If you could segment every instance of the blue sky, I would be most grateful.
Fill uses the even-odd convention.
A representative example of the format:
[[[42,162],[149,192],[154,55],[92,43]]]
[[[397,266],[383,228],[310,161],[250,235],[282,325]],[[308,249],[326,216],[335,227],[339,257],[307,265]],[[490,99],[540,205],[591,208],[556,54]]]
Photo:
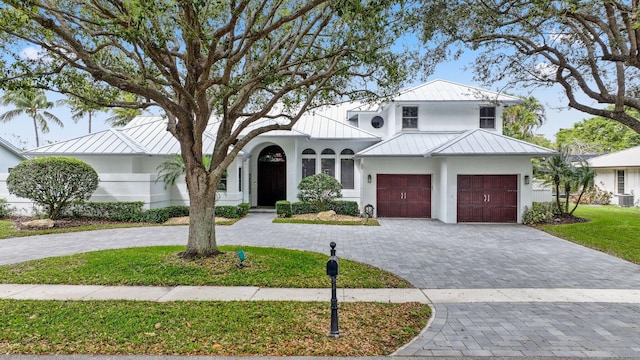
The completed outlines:
[[[547,122],[537,132],[553,141],[558,129],[572,127],[575,122],[592,116],[566,107],[567,101],[560,87],[556,88],[536,90],[531,93],[515,88],[503,89],[511,94],[520,95],[533,95],[545,106],[547,113]],[[471,67],[475,56],[471,53],[467,53],[458,60],[443,63],[438,66],[434,74],[428,77],[427,81],[438,79],[447,80],[463,84],[476,86],[495,91],[501,91],[501,84],[496,84],[489,86],[474,82],[472,70],[464,67]],[[46,134],[40,134],[40,141],[41,145],[62,140],[78,137],[88,133],[87,119],[80,120],[77,124],[72,121],[69,109],[59,106],[50,111],[64,121],[64,128],[60,128],[54,124],[50,124],[50,132]],[[25,116],[7,123],[0,123],[0,136],[20,148],[35,148],[35,137],[32,121]],[[105,113],[100,113],[92,121],[92,131],[97,132],[108,128],[104,121],[109,115]],[[406,86],[413,86],[421,83],[425,79],[417,79],[413,81],[407,81]],[[49,99],[54,101],[63,97],[53,93],[49,95]],[[0,107],[0,113],[4,113],[12,107]]]

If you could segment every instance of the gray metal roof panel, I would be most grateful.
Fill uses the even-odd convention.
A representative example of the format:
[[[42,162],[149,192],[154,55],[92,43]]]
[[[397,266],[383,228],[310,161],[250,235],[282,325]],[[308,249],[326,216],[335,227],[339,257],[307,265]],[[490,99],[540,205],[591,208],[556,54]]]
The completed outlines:
[[[120,135],[118,130],[112,129],[108,129],[103,131],[90,134],[76,138],[32,149],[25,153],[36,155],[65,154],[146,154],[146,150],[134,141]]]
[[[589,166],[596,168],[623,167],[640,167],[640,146],[636,146],[628,149],[604,155],[592,158],[588,160]]]
[[[379,156],[423,156],[430,150],[461,134],[458,132],[406,132],[400,133],[389,139],[376,144],[357,153],[356,157]]]
[[[393,97],[394,101],[412,102],[423,101],[493,101],[513,103],[521,103],[523,100],[517,97],[494,92],[475,87],[459,84],[452,82],[438,79],[400,92],[398,96]]]
[[[533,144],[529,143],[499,134],[494,133],[481,129],[475,129],[466,132],[457,137],[450,140],[431,150],[426,156],[444,156],[467,155],[523,155],[544,156],[557,154],[555,151]]]

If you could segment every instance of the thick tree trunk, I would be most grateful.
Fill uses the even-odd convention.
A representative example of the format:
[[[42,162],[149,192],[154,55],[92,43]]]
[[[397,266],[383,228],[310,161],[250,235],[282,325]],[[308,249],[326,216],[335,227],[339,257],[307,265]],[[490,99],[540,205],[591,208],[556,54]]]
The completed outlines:
[[[183,258],[194,258],[215,256],[220,253],[218,250],[215,235],[215,215],[214,211],[217,185],[209,183],[206,173],[202,170],[198,169],[193,172],[197,173],[192,175],[187,174],[187,186],[189,191],[190,205],[190,213],[189,234],[187,246],[185,252],[181,254]]]

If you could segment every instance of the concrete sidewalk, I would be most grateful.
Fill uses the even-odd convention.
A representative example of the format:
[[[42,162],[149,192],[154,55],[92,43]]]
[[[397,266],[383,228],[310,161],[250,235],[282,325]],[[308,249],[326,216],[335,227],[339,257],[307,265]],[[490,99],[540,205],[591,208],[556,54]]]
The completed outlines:
[[[138,286],[63,285],[9,284],[0,284],[0,299],[33,300],[128,300],[161,302],[178,301],[329,301],[331,297],[331,289],[273,288],[205,286],[186,286],[164,287]],[[603,303],[640,304],[640,290],[608,289],[427,289],[344,289],[340,288],[337,292],[339,302],[384,302],[393,303],[416,302],[433,304],[474,303],[534,303],[543,302]]]

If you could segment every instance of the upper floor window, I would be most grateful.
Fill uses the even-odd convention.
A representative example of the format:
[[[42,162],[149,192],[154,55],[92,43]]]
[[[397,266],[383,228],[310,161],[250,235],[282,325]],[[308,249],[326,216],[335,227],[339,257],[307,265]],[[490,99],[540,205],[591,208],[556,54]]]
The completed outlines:
[[[418,106],[408,106],[402,108],[402,129],[418,129]]]
[[[496,108],[494,107],[481,107],[480,110],[480,124],[479,124],[481,129],[495,129],[496,113]]]
[[[625,171],[623,170],[618,170],[616,171],[617,177],[617,194],[625,194]]]

